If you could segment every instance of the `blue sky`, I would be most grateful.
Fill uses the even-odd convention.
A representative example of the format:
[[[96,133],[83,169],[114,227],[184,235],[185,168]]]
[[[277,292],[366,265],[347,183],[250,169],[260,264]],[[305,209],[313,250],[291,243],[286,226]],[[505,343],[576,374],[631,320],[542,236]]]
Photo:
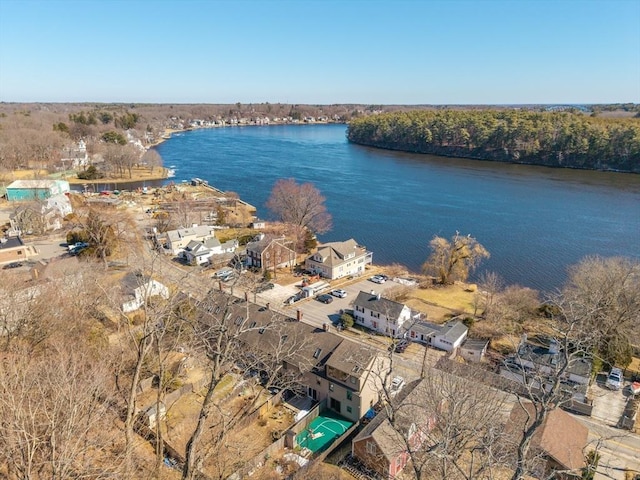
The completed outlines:
[[[219,0],[0,0],[0,101],[211,103],[270,103],[459,104],[578,103],[640,102],[640,0],[512,0],[440,1],[418,0],[327,0],[321,1]]]

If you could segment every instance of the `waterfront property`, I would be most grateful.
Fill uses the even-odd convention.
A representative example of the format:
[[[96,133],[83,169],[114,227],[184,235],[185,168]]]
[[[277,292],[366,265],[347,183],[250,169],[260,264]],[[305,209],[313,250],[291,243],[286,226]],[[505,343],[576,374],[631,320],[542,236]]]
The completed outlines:
[[[274,270],[278,268],[293,267],[296,262],[296,253],[293,247],[292,242],[284,237],[276,237],[272,235],[259,234],[253,241],[248,243],[246,247],[246,266],[264,270]]]
[[[372,252],[368,252],[364,246],[360,245],[353,239],[342,242],[332,242],[320,245],[315,253],[306,259],[305,264],[305,268],[313,273],[332,280],[347,276],[363,274],[367,265],[372,263]]]
[[[442,350],[449,352],[456,350],[466,338],[468,333],[468,328],[461,322],[457,320],[453,320],[441,325],[435,324],[430,322],[422,321],[415,322],[410,325],[408,335],[411,340]]]
[[[355,322],[360,325],[380,333],[394,337],[401,336],[405,330],[405,324],[419,319],[420,314],[412,311],[409,307],[403,304],[383,297],[374,291],[368,292],[361,291],[355,299],[353,313]]]
[[[36,180],[16,180],[6,187],[7,197],[7,201],[26,201],[43,200],[55,195],[66,193],[70,191],[69,182],[60,180],[40,179]]]

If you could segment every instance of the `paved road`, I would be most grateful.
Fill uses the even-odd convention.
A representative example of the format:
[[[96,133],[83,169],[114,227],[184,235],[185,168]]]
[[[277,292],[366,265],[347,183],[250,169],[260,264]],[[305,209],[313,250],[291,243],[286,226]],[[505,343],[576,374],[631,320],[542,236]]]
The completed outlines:
[[[601,480],[608,479],[625,479],[625,469],[629,469],[634,471],[640,473],[640,436],[629,432],[606,425],[597,419],[576,415],[573,417],[589,428],[590,433],[589,437],[590,447],[594,448],[600,443],[601,458],[598,468],[596,478]]]

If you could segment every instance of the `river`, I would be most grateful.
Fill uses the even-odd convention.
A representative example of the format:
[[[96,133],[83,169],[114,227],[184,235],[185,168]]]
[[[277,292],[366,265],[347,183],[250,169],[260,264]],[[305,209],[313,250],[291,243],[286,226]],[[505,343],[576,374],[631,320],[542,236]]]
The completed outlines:
[[[289,125],[281,126],[213,128],[179,133],[157,147],[165,166],[176,166],[176,181],[200,177],[223,191],[236,191],[241,198],[257,207],[259,218],[270,219],[265,204],[276,181],[281,178],[295,178],[297,182],[312,182],[326,198],[326,205],[333,218],[333,230],[318,237],[323,242],[354,238],[373,252],[374,264],[400,263],[417,272],[429,253],[429,242],[434,235],[450,237],[457,231],[474,236],[492,255],[479,266],[473,278],[485,271],[496,271],[506,282],[548,291],[560,287],[566,279],[566,268],[588,255],[640,257],[640,175],[548,168],[394,152],[358,146],[346,141],[344,125]]]

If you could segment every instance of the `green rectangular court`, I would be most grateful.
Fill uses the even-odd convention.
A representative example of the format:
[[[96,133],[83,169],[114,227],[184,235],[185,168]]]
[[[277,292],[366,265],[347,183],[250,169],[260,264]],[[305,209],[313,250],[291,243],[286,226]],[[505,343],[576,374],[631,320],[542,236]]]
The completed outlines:
[[[297,444],[302,448],[306,448],[315,453],[322,451],[351,427],[354,423],[330,411],[326,411],[314,419],[306,429],[299,433],[296,437]]]

